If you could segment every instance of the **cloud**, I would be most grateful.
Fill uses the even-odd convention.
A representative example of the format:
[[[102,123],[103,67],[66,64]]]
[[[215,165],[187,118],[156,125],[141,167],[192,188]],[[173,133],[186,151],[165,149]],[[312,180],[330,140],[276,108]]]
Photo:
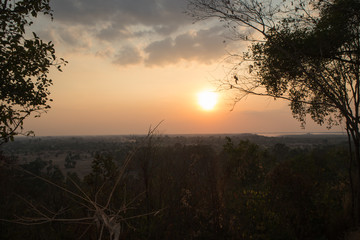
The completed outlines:
[[[55,13],[56,20],[60,22],[67,23],[76,24],[93,27],[99,24],[111,22],[120,29],[124,29],[127,26],[141,25],[148,26],[158,26],[158,30],[162,31],[164,29],[175,31],[179,26],[190,22],[191,21],[184,16],[183,12],[185,8],[186,1],[176,0],[105,0],[54,0],[52,5]]]
[[[188,32],[177,36],[175,39],[169,38],[154,42],[148,46],[143,50],[149,55],[145,61],[145,64],[149,66],[158,65],[171,64],[176,63],[182,60],[190,60],[197,61],[209,64],[223,56],[225,53],[225,47],[222,36],[223,28],[219,27],[214,27],[209,29],[196,32]]]
[[[76,48],[96,54],[109,57],[114,64],[125,65],[143,63],[147,66],[173,64],[183,60],[188,61],[196,61],[209,64],[225,54],[223,39],[223,27],[208,27],[204,30],[200,30],[192,24],[192,19],[184,14],[186,6],[186,0],[86,0],[53,0],[52,4],[56,26],[56,41],[66,45],[64,49],[72,50]],[[108,54],[107,48],[113,49],[118,54]]]
[[[115,23],[110,23],[112,24],[107,27],[105,27],[100,30],[96,33],[96,37],[102,40],[109,41],[111,41],[121,39],[127,39],[132,37],[133,33],[126,28],[124,26],[123,28],[117,27]]]
[[[68,47],[69,51],[76,51],[81,50],[88,51],[91,49],[92,45],[92,40],[91,36],[88,35],[86,31],[84,31],[78,27],[64,27],[62,26],[57,28],[54,32],[53,36],[58,42],[63,44],[67,47]]]
[[[132,46],[127,46],[120,50],[116,56],[115,55],[115,60],[112,62],[115,64],[126,66],[127,65],[137,64],[137,63],[141,62],[142,58],[139,50],[136,48]]]

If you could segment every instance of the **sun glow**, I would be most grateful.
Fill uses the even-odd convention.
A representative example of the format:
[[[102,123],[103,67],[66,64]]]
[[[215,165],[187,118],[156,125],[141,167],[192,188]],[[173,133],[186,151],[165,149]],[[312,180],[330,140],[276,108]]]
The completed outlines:
[[[203,91],[198,94],[198,102],[202,109],[208,111],[213,110],[215,106],[217,103],[217,99],[218,97],[216,92],[210,91]]]

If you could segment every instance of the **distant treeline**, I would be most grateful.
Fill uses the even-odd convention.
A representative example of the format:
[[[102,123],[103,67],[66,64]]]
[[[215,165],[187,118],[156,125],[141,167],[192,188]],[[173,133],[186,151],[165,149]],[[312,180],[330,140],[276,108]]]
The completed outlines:
[[[341,239],[350,224],[349,210],[351,201],[348,186],[348,155],[346,145],[340,144],[323,144],[313,148],[291,147],[279,142],[270,146],[258,145],[251,141],[228,138],[222,140],[222,146],[202,143],[189,143],[157,144],[159,139],[150,137],[127,145],[114,157],[114,151],[99,151],[94,154],[92,165],[92,172],[81,179],[75,171],[65,174],[51,161],[40,159],[26,163],[16,162],[16,158],[1,156],[0,169],[0,239],[183,239],[272,239],[276,240],[307,239]]]

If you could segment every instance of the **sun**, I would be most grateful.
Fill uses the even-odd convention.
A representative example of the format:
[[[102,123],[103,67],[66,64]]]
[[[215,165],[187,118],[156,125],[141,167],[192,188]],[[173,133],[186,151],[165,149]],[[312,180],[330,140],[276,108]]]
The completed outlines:
[[[218,97],[216,92],[212,91],[205,91],[198,93],[198,103],[201,107],[204,110],[208,111],[213,110],[215,106],[217,103]]]

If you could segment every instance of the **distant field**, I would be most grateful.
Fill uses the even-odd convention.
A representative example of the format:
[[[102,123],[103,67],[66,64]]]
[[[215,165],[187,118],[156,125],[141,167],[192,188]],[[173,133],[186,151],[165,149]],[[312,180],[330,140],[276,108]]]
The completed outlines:
[[[81,177],[83,177],[91,172],[91,164],[96,152],[106,152],[112,154],[116,160],[120,160],[126,156],[128,150],[133,148],[144,141],[144,136],[140,135],[121,136],[80,136],[58,137],[19,137],[13,142],[4,145],[1,149],[6,156],[11,156],[20,163],[28,163],[38,159],[45,161],[50,161],[61,169],[64,174],[68,172],[75,172]],[[187,145],[210,145],[220,151],[224,143],[226,137],[231,137],[233,141],[248,140],[264,147],[269,147],[278,144],[283,144],[291,148],[310,148],[316,146],[338,144],[346,144],[347,139],[345,135],[339,133],[331,134],[315,133],[311,134],[283,133],[268,133],[268,136],[263,136],[267,134],[233,134],[229,135],[225,134],[207,135],[175,135],[155,136],[152,140],[155,145],[162,146],[170,146],[178,144]],[[67,156],[76,156],[76,164],[75,168],[65,168],[65,160]]]

